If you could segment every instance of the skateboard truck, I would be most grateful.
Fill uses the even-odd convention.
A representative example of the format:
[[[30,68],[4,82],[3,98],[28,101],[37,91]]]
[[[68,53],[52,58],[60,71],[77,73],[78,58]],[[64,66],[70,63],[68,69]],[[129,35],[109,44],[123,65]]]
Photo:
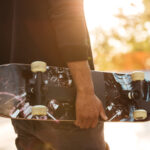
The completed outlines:
[[[144,97],[143,86],[143,82],[145,77],[144,72],[140,71],[136,71],[131,74],[132,81],[135,87],[137,86],[137,87],[136,91],[131,91],[133,92],[129,93],[128,97],[129,95],[129,99],[135,98],[134,99],[138,98],[142,99]],[[147,111],[143,109],[138,109],[133,112],[133,116],[136,121],[140,121],[141,119],[141,121],[146,119],[147,117]],[[136,96],[140,95],[139,96],[139,97]]]
[[[145,97],[144,96],[143,89],[142,91],[143,87],[143,82],[145,77],[144,72],[140,71],[136,71],[132,73],[131,76],[133,88],[133,91],[130,91],[128,94],[128,98],[131,99],[137,99]]]
[[[42,103],[41,99],[42,99],[41,89],[42,83],[42,73],[46,72],[47,68],[47,64],[45,62],[41,61],[36,61],[32,63],[31,64],[31,71],[36,74],[36,79],[35,88],[34,86],[35,90],[36,94],[35,92],[36,98],[36,105],[41,105]]]
[[[135,110],[133,113],[133,116],[136,121],[140,121],[141,119],[141,121],[146,119],[147,117],[147,111],[143,109],[137,109],[139,110]]]
[[[51,115],[48,111],[47,107],[43,105],[41,105],[42,103],[41,99],[42,99],[41,89],[42,83],[42,73],[46,72],[47,68],[47,64],[45,62],[41,61],[36,61],[32,63],[31,64],[31,71],[37,75],[36,78],[36,83],[35,87],[36,95],[36,105],[32,107],[32,116],[38,118],[36,119],[43,117],[44,120],[45,118],[46,120],[47,116],[54,120],[58,120],[56,118]]]

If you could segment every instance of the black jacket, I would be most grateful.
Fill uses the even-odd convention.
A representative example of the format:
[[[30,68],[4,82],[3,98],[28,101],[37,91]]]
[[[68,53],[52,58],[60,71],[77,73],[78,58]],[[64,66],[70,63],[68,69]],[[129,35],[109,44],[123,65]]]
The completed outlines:
[[[83,0],[1,0],[0,5],[0,49],[3,54],[2,55],[1,63],[8,63],[8,58],[10,58],[11,62],[26,63],[30,63],[36,60],[41,60],[46,61],[49,65],[62,66],[66,66],[66,62],[71,61],[85,60],[89,59],[91,69],[93,69],[93,66],[91,50],[88,33],[86,25],[85,20],[83,9]]]

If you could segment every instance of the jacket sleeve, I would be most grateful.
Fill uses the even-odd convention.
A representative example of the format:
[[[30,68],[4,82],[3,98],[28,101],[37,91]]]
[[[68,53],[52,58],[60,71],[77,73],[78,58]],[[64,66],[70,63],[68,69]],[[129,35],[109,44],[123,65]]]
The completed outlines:
[[[50,4],[50,9],[49,13],[51,22],[52,22],[53,28],[54,29],[57,42],[57,45],[61,55],[65,62],[74,61],[87,60],[88,58],[88,50],[90,46],[89,37],[86,25],[83,8],[83,0],[49,0]]]

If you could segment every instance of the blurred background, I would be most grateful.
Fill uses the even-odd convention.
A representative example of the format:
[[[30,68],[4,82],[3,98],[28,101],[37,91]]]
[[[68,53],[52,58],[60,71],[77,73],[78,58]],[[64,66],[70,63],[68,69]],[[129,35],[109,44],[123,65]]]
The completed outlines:
[[[92,46],[95,66],[96,70],[107,71],[119,71],[123,72],[135,70],[150,70],[150,0],[84,0],[85,6],[85,14],[90,35]],[[105,140],[109,143],[111,150],[150,150],[150,122],[147,123],[106,123],[105,126]],[[16,150],[14,143],[14,140],[16,136],[14,132],[9,119],[0,118],[0,150]]]
[[[90,35],[92,46],[95,66],[96,70],[103,71],[112,71],[123,72],[135,70],[150,70],[150,0],[85,0],[85,14]],[[105,123],[105,139],[109,144],[111,150],[150,150],[150,122],[145,123]]]
[[[108,0],[85,0],[85,12],[88,28],[90,33],[93,51],[94,55],[95,65],[97,70],[114,71],[142,70],[150,69],[150,0],[112,0],[114,1]]]

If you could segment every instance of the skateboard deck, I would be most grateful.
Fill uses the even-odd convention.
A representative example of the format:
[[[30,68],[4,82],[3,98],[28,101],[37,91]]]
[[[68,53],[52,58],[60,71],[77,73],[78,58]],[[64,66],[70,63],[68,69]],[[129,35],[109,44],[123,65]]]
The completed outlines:
[[[55,67],[51,66],[47,66],[44,70],[38,71],[39,66],[34,65],[35,69],[33,69],[30,65],[20,64],[8,64],[6,65],[1,65],[0,68],[0,116],[15,119],[31,120],[54,121],[66,121],[70,122],[75,120],[75,109],[76,89],[70,73],[68,68]],[[104,108],[107,116],[108,116],[108,122],[133,122],[150,121],[150,81],[140,73],[137,77],[136,73],[119,73],[105,72],[91,71],[93,81],[96,95],[100,98],[103,103]],[[40,110],[43,114],[38,114]],[[101,117],[99,121],[103,121]]]

